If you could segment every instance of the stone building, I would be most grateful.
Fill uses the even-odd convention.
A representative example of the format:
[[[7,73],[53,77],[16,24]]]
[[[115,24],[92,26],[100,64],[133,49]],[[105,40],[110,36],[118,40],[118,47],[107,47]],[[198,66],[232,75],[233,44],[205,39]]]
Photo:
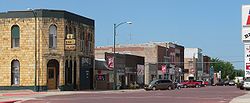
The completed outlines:
[[[0,90],[7,89],[31,89],[35,91],[49,90],[52,89],[67,90],[92,89],[93,74],[94,48],[94,27],[94,20],[72,13],[62,10],[34,9],[36,10],[18,11],[11,11],[0,13],[0,62]]]

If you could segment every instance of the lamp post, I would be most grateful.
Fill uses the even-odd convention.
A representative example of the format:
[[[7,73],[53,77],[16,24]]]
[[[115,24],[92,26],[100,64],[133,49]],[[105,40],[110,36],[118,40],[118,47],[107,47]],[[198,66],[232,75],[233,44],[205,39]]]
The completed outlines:
[[[132,24],[132,22],[122,22],[118,24],[114,24],[114,43],[113,56],[113,64],[114,78],[114,88],[117,89],[117,69],[115,68],[116,64],[115,62],[116,58],[115,51],[116,46],[115,48],[116,42],[116,28],[123,24]]]
[[[32,11],[33,14],[35,18],[35,71],[34,69],[35,73],[34,80],[35,78],[34,85],[34,91],[39,91],[39,89],[37,89],[37,14],[33,9],[29,8],[27,9],[31,11]]]

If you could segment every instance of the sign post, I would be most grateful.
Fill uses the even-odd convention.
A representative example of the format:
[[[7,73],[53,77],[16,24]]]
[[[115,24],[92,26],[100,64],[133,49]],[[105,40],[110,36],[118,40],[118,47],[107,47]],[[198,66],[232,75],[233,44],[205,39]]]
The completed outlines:
[[[245,75],[246,79],[248,77],[250,77],[250,5],[243,5],[242,8],[242,28],[241,37],[244,44],[244,48],[245,60],[244,59],[245,63],[244,61],[245,68],[244,66],[245,70]]]

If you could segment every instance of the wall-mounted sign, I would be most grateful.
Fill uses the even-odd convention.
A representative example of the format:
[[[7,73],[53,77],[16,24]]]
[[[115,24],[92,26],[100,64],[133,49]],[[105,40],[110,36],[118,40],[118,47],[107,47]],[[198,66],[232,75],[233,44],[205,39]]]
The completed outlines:
[[[67,38],[65,40],[65,50],[71,51],[75,51],[76,49],[76,42],[74,38],[74,35],[72,34],[67,34]]]
[[[167,73],[166,72],[166,65],[161,65],[161,69],[163,74]]]
[[[66,39],[65,42],[66,45],[75,45],[76,44],[75,39]]]
[[[108,67],[113,69],[114,67],[114,58],[110,56],[107,57],[108,61],[107,63]]]
[[[137,75],[144,75],[144,71],[145,73],[144,69],[144,65],[141,65],[137,64]]]
[[[105,81],[106,79],[105,80],[105,75],[97,75],[96,78],[96,80],[101,81]]]

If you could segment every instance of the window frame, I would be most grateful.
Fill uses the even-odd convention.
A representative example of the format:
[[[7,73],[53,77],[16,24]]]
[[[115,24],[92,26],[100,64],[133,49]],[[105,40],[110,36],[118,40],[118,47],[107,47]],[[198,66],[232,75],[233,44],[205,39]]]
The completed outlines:
[[[51,24],[49,27],[49,48],[52,49],[56,49],[57,47],[57,26],[55,24]],[[53,26],[54,28],[52,28]],[[52,30],[54,29],[54,31]]]
[[[19,48],[20,46],[20,27],[17,25],[13,25],[11,28],[11,48]],[[13,35],[16,35],[14,34],[14,30],[17,26],[17,28],[18,32],[17,30],[18,34],[17,35],[16,33],[17,37]]]
[[[11,85],[20,85],[20,62],[17,60],[12,60],[11,65]]]

